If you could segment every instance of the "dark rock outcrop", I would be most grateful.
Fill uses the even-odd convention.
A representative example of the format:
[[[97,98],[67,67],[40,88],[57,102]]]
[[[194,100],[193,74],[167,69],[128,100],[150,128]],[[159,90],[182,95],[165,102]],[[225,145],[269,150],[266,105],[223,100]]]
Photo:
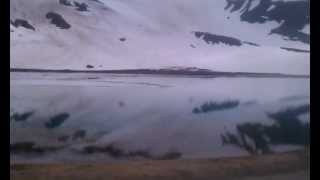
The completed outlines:
[[[196,48],[196,46],[192,44],[190,44],[191,49],[192,48]]]
[[[288,38],[294,41],[300,41],[304,43],[310,43],[310,36],[307,34],[300,31],[307,25],[310,24],[309,9],[310,4],[309,0],[301,1],[287,1],[289,2],[281,1],[275,2],[271,0],[262,0],[254,7],[253,2],[257,0],[226,0],[227,4],[224,10],[230,10],[230,12],[238,11],[242,14],[240,15],[241,20],[249,23],[264,23],[268,21],[275,21],[279,23],[279,26],[271,30],[269,34],[278,34]]]
[[[200,106],[201,107],[194,108],[192,112],[195,114],[206,113],[210,112],[217,111],[225,110],[235,108],[240,105],[239,101],[227,101],[219,103],[215,102],[207,102]]]
[[[71,2],[68,0],[59,0],[59,3],[66,6],[72,6]]]
[[[25,28],[28,29],[35,31],[34,25],[33,27],[27,20],[21,19],[17,19],[14,21],[10,20],[10,22],[13,26],[17,28],[20,27],[20,26]]]
[[[116,147],[112,144],[109,145],[104,147],[92,146],[88,146],[84,148],[82,152],[86,154],[102,153],[106,153],[115,158],[118,158],[126,156],[126,153],[121,149]]]
[[[195,36],[200,39],[202,39],[208,44],[214,44],[223,43],[227,45],[234,46],[241,46],[242,44],[240,40],[235,38],[225,36],[217,35],[206,32],[202,32],[196,31],[198,32],[194,32]]]
[[[74,1],[74,5],[78,8],[75,10],[82,11],[88,11],[88,5],[85,3],[80,3],[76,1]]]
[[[91,69],[95,67],[92,65],[88,65],[90,64],[86,65],[86,68]]]
[[[49,12],[46,14],[46,18],[51,20],[50,23],[53,24],[62,29],[67,29],[71,28],[71,25],[64,20],[64,19],[60,14],[53,12]]]
[[[58,127],[64,123],[70,116],[68,113],[63,113],[59,114],[49,119],[51,120],[45,123],[45,127],[48,129],[53,129]]]
[[[17,113],[15,113],[9,118],[18,122],[21,121],[25,121],[29,118],[34,114],[34,111],[29,111],[31,112],[26,112],[21,114]]]

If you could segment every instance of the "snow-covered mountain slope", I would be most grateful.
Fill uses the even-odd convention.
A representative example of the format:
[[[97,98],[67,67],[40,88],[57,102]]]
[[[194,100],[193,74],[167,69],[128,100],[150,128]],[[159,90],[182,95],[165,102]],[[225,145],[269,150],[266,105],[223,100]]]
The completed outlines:
[[[10,0],[11,36],[11,68],[78,69],[91,69],[96,70],[109,69],[161,68],[175,66],[204,68],[221,71],[266,72],[301,74],[309,74],[310,57],[309,50],[309,2],[302,0],[280,1],[268,0],[112,0]]]

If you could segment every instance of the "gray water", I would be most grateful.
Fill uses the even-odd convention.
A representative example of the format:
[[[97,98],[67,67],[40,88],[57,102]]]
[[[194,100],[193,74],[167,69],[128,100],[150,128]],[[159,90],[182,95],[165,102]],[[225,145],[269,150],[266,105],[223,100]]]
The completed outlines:
[[[217,157],[250,155],[249,150],[231,142],[224,142],[222,138],[227,132],[239,136],[237,126],[248,123],[253,123],[268,127],[273,125],[284,116],[299,122],[296,128],[309,123],[310,83],[309,78],[208,78],[144,75],[65,74],[51,73],[11,73],[10,108],[10,126],[11,162],[27,162],[31,163],[48,162],[113,162],[160,157],[171,152],[177,155],[171,158],[212,158]],[[265,137],[269,147],[274,152],[303,148],[309,139],[285,137],[275,143],[270,138]],[[116,153],[109,149],[85,151],[86,147],[111,147],[117,151]],[[254,141],[247,135],[246,140],[253,147]],[[298,113],[299,108],[308,109]],[[309,127],[303,129],[303,134]],[[286,114],[282,112],[291,112]]]

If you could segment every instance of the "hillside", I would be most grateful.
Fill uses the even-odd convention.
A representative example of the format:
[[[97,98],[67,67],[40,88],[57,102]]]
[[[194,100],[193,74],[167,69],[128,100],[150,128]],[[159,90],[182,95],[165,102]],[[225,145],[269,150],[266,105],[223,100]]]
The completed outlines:
[[[175,66],[203,68],[218,71],[278,73],[295,74],[309,74],[310,56],[309,33],[309,2],[304,0],[288,0],[284,1],[268,0],[166,0],[159,1],[153,0],[35,0],[31,1],[17,0],[10,0],[11,55],[10,68],[59,69],[90,70],[139,69],[150,69],[165,68]]]

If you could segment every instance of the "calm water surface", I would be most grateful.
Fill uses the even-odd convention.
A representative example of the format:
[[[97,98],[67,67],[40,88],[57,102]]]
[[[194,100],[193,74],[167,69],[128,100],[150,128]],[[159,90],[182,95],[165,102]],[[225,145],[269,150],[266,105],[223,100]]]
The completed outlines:
[[[114,162],[139,159],[151,159],[198,158],[234,156],[284,151],[300,148],[309,143],[309,125],[310,83],[309,79],[277,78],[205,78],[145,75],[62,74],[48,73],[11,73],[10,108],[10,126],[11,162]]]

